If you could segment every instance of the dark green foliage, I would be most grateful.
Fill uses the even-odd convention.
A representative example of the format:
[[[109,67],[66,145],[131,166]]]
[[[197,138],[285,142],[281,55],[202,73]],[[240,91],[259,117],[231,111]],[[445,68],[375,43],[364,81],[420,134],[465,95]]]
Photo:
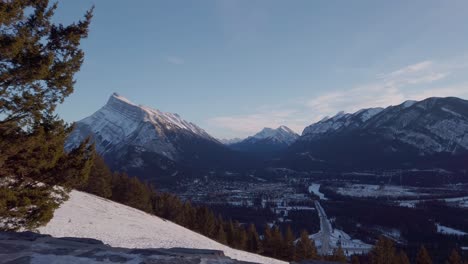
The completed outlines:
[[[85,54],[79,47],[81,39],[87,37],[89,24],[92,16],[91,11],[87,12],[83,21],[66,26],[59,24],[53,24],[51,21],[58,4],[49,5],[49,0],[23,0],[21,1],[1,1],[0,6],[0,24],[1,28],[0,43],[0,113],[7,117],[0,123],[19,122],[23,125],[34,125],[46,114],[53,113],[57,105],[73,92],[74,75],[80,68]]]
[[[229,246],[234,247],[235,245],[235,230],[234,225],[232,221],[233,220],[229,220],[229,222],[225,223],[225,228],[227,236],[227,241]]]
[[[354,255],[355,256],[352,256],[351,260],[351,264],[360,264],[360,260],[358,256]]]
[[[398,255],[396,257],[396,261],[393,263],[402,264],[410,264],[409,258],[408,257],[405,252],[401,251],[400,251]]]
[[[247,233],[245,229],[237,222],[234,225],[235,230],[234,235],[234,247],[243,250],[245,250],[247,246]]]
[[[371,258],[371,263],[374,264],[390,264],[394,263],[396,255],[396,254],[393,242],[389,239],[385,237],[381,236],[383,237],[380,237],[370,254]]]
[[[416,260],[416,264],[432,264],[432,260],[428,252],[424,246],[421,246],[420,250],[418,252]]]
[[[87,141],[67,154],[64,150],[64,140],[73,129],[55,116],[54,111],[57,105],[73,92],[74,75],[80,68],[84,55],[79,47],[81,39],[87,36],[92,12],[87,13],[84,20],[67,26],[51,23],[57,5],[50,6],[48,0],[25,0],[23,1],[0,1],[0,178],[2,191],[0,195],[0,216],[7,224],[1,227],[2,230],[15,230],[21,227],[34,228],[46,223],[53,216],[53,211],[66,196],[63,190],[83,184],[87,179],[92,162],[94,148]],[[53,188],[59,185],[65,189]]]
[[[341,246],[339,247],[333,251],[333,255],[331,256],[331,260],[337,262],[343,263],[347,263],[347,259]]]
[[[286,230],[286,232],[284,236],[283,247],[281,259],[287,260],[291,260],[295,259],[295,237],[290,226],[288,226]]]
[[[92,194],[105,198],[110,198],[112,195],[112,172],[107,166],[102,158],[98,155],[96,155],[89,175],[87,183],[80,189]]]
[[[215,236],[216,241],[217,241],[223,244],[227,244],[227,236],[225,231],[224,230],[223,223],[221,222],[217,225],[216,238]]]
[[[148,212],[153,212],[151,205],[151,188],[140,181],[134,177],[130,177],[124,173],[114,173],[112,180],[112,200],[116,201],[123,204]]]
[[[462,260],[457,250],[455,249],[453,249],[446,263],[449,264],[462,264]]]
[[[206,207],[202,207],[197,209],[196,212],[196,218],[193,220],[196,222],[197,226],[196,230],[201,233],[209,237],[213,237],[215,235],[216,219],[212,211],[210,210]]]
[[[250,224],[247,233],[247,250],[254,253],[261,253],[262,251],[262,246],[261,241],[257,232],[256,228],[254,224]]]
[[[296,244],[296,251],[295,249],[296,257],[296,261],[309,260],[314,260],[319,259],[317,252],[317,250],[313,241],[309,238],[307,230],[306,232],[304,229],[301,233],[300,239]]]
[[[268,224],[265,228],[264,231],[264,237],[262,242],[263,246],[263,250],[264,254],[268,256],[272,256],[276,255],[275,249],[275,245],[273,243],[273,232]]]

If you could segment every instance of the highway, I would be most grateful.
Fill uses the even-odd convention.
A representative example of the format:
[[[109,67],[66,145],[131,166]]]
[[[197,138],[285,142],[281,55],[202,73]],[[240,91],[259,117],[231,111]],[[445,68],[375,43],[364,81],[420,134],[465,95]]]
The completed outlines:
[[[332,231],[333,230],[330,222],[328,219],[326,214],[323,208],[320,204],[319,201],[315,201],[315,206],[317,210],[320,220],[320,226],[319,239],[321,243],[321,247],[318,250],[319,254],[324,255],[328,255],[332,252],[332,248],[330,244],[330,240]]]

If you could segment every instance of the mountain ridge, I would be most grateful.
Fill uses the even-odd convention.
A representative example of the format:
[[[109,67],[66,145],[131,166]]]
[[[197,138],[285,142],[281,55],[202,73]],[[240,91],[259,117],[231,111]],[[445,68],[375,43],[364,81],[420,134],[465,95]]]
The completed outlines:
[[[463,157],[468,151],[468,101],[454,97],[439,98],[433,97],[420,101],[407,101],[395,106],[390,106],[384,109],[373,110],[369,118],[362,120],[362,114],[369,110],[361,110],[353,114],[342,114],[313,124],[305,129],[302,136],[288,150],[287,155],[295,157],[302,162],[295,161],[301,167],[328,166],[340,166],[344,164],[349,168],[357,167],[362,168],[404,167],[419,166],[427,167],[436,166],[459,168],[463,166],[458,159]],[[299,157],[301,153],[318,160],[325,161],[320,164]],[[285,157],[290,160],[295,158]]]

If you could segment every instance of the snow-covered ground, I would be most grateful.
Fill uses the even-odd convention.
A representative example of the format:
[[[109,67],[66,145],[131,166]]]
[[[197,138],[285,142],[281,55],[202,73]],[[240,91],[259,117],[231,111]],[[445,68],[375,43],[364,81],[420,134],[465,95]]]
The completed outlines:
[[[222,250],[226,256],[243,261],[272,264],[285,262],[230,248],[192,231],[171,222],[129,207],[89,194],[72,190],[69,200],[65,202],[55,211],[53,219],[44,227],[39,228],[39,232],[43,234],[49,234],[55,237],[76,237],[93,238],[115,247],[138,248],[172,248],[176,247],[202,249]]]
[[[463,236],[468,235],[466,232],[449,227],[438,224],[436,224],[437,228],[437,232],[443,234],[452,235]]]
[[[448,198],[433,199],[427,200],[428,199],[412,200],[408,200],[400,201],[398,202],[399,206],[412,208],[416,207],[416,204],[420,202],[428,201],[432,200],[443,201],[447,202],[450,205],[455,207],[464,208],[468,208],[468,196],[462,196],[464,197]]]
[[[360,197],[383,197],[381,196],[390,197],[413,196],[417,196],[421,195],[421,193],[416,192],[410,188],[406,187],[391,185],[383,185],[361,184],[348,184],[344,187],[340,187],[337,189],[337,193],[347,196]]]
[[[325,196],[324,194],[319,191],[321,185],[319,184],[314,184],[316,183],[312,184],[311,184],[308,189],[310,194],[311,193],[312,193],[316,195],[321,199],[319,200],[328,200]]]

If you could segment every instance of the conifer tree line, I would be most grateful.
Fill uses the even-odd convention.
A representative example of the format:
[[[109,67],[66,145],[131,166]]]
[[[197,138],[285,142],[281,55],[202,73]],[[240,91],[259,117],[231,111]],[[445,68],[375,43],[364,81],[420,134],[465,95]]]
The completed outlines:
[[[372,250],[368,255],[364,256],[354,256],[350,259],[352,264],[364,263],[379,264],[408,264],[412,263],[419,264],[434,264],[438,262],[434,262],[429,251],[428,251],[424,245],[421,245],[415,257],[411,261],[406,253],[402,250],[397,250],[392,240],[383,236],[382,235],[376,243]],[[445,264],[468,264],[468,259],[463,261],[458,249],[453,249],[446,259]]]

